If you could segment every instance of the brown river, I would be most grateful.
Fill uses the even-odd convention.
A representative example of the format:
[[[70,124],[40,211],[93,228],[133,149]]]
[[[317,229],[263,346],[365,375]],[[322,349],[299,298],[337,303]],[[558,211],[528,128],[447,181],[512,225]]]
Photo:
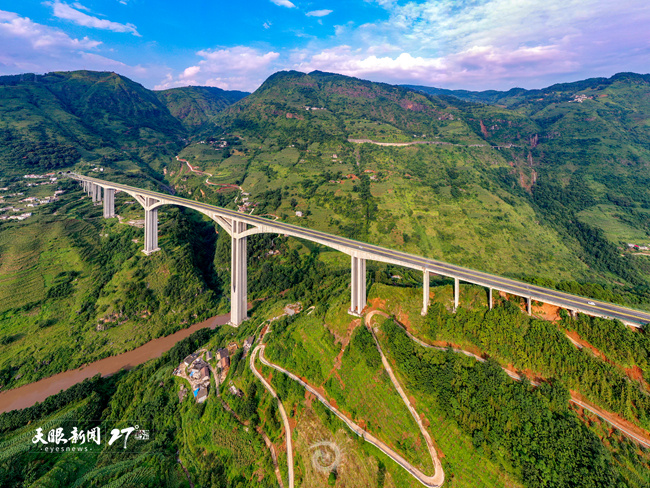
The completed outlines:
[[[105,358],[77,369],[66,371],[24,386],[9,390],[0,393],[0,413],[16,409],[21,409],[29,407],[51,396],[69,388],[75,384],[99,374],[106,376],[113,374],[123,369],[130,369],[149,360],[160,356],[171,348],[178,342],[200,329],[208,327],[213,329],[218,326],[227,324],[230,318],[229,313],[224,315],[216,316],[177,332],[171,335],[152,340],[137,348],[118,355]]]

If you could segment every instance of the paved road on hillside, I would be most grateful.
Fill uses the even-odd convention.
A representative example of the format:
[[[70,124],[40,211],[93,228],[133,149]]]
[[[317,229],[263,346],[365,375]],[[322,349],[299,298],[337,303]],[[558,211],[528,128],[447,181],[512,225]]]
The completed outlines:
[[[447,263],[341,237],[322,232],[235,211],[175,196],[137,188],[84,176],[74,175],[74,177],[105,185],[128,192],[144,195],[206,212],[212,212],[263,228],[265,232],[283,233],[323,244],[345,252],[354,252],[360,257],[394,264],[420,270],[426,269],[431,272],[445,276],[458,278],[462,281],[472,283],[558,306],[564,308],[594,315],[618,319],[629,325],[638,327],[650,322],[650,313],[541,287]]]
[[[577,398],[572,393],[569,401],[596,415],[620,431],[626,436],[636,441],[645,447],[650,449],[650,435],[642,436],[632,431],[625,425],[617,420],[609,413]],[[403,325],[396,322],[411,340],[426,348],[442,351],[446,351],[447,347],[436,346],[426,343],[410,333]],[[456,348],[451,348],[454,352],[464,354],[471,357],[480,362],[485,362],[486,359],[468,351]],[[521,376],[514,372],[502,367],[503,371],[514,380],[521,381]],[[538,386],[539,382],[529,379],[532,385]]]
[[[368,442],[372,444],[386,454],[424,485],[428,487],[435,488],[440,487],[444,478],[444,472],[436,470],[436,474],[432,477],[426,475],[418,469],[410,464],[407,460],[380,440],[375,437],[350,420],[337,409],[331,405],[323,395],[310,385],[292,373],[281,367],[267,360],[264,356],[264,344],[255,348],[260,350],[260,359],[263,364],[283,373],[292,379],[297,382],[315,396],[320,402],[340,419],[354,432]]]
[[[289,488],[294,488],[294,467],[291,434],[291,429],[286,412],[283,405],[274,389],[271,386],[263,377],[255,367],[255,358],[258,352],[263,346],[258,345],[251,354],[250,359],[250,367],[257,378],[261,381],[263,385],[278,402],[278,406],[283,422],[286,434],[287,461],[288,465],[288,476]]]

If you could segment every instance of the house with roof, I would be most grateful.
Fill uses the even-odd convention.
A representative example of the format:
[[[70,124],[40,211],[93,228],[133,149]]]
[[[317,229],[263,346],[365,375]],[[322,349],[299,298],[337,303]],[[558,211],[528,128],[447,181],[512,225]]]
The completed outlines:
[[[224,357],[223,356],[219,363],[219,366],[224,370],[230,367],[230,360],[228,356]]]
[[[221,348],[217,350],[216,357],[217,361],[221,361],[224,357],[229,357],[229,353],[228,349],[224,348]]]
[[[243,346],[244,353],[247,353],[252,346],[255,340],[255,336],[250,336],[244,341]]]
[[[202,403],[206,400],[208,395],[208,391],[206,388],[202,387],[198,389],[197,389],[195,393],[196,402],[198,403]]]
[[[197,354],[195,353],[193,353],[189,355],[184,359],[184,363],[187,367],[188,366],[193,363],[196,358],[197,358]]]

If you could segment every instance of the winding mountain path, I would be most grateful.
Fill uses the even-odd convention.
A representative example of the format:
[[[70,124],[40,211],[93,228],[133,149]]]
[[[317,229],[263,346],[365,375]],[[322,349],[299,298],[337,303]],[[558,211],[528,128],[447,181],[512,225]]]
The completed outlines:
[[[250,367],[257,378],[261,381],[263,385],[278,402],[278,406],[284,426],[286,434],[287,464],[288,462],[288,480],[289,488],[294,488],[294,467],[292,446],[291,433],[291,429],[286,412],[282,403],[277,394],[270,384],[266,381],[259,371],[255,367],[255,356],[261,351],[260,358],[264,364],[266,364],[262,355],[264,347],[263,345],[257,345],[250,356]]]
[[[195,169],[187,160],[179,158],[180,157],[176,156],[176,160],[180,162],[185,163],[190,170],[195,173],[203,175],[207,175],[205,182],[205,184],[214,186],[238,188],[240,191],[244,191],[240,186],[232,184],[221,184],[209,182],[209,178],[214,175],[204,171]]]
[[[594,414],[617,429],[627,437],[637,442],[646,448],[650,448],[650,434],[639,427],[627,425],[613,414],[591,404],[578,397],[576,393],[570,391],[570,402]],[[395,323],[402,328],[409,338],[423,347],[436,350],[445,351],[446,347],[437,346],[429,344],[412,335],[403,325],[396,321]],[[486,359],[471,352],[456,348],[451,348],[454,352],[464,354],[471,357],[480,362],[485,362]],[[503,371],[514,380],[521,381],[522,377],[517,373],[502,366]],[[538,386],[539,382],[529,379],[532,385]],[[388,313],[378,312],[382,315],[388,317]]]
[[[316,396],[320,402],[340,419],[354,432],[368,442],[372,444],[390,457],[425,486],[433,488],[437,488],[441,486],[444,481],[444,472],[436,466],[436,472],[434,476],[428,476],[412,465],[403,457],[383,442],[375,437],[342,414],[339,410],[332,406],[322,394],[310,385],[295,375],[283,368],[267,360],[263,355],[265,345],[258,345],[251,357],[251,366],[257,377],[267,385],[260,374],[254,368],[254,363],[253,356],[259,351],[260,362],[265,365],[285,374],[298,383],[311,393]]]
[[[434,466],[435,472],[434,478],[436,478],[439,486],[444,482],[444,472],[439,458],[432,440],[423,423],[421,418],[413,406],[402,388],[393,372],[391,367],[383,352],[374,330],[371,324],[371,320],[374,315],[378,313],[383,315],[387,315],[375,310],[371,310],[365,317],[365,323],[372,335],[381,358],[383,365],[387,372],[394,386],[419,427],[422,434],[426,441],[429,452]]]

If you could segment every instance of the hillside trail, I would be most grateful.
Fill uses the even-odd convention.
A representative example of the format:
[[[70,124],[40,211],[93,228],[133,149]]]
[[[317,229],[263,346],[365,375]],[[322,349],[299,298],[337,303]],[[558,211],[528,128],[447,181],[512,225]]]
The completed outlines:
[[[355,433],[365,441],[375,446],[392,459],[425,486],[432,488],[439,488],[444,481],[444,473],[441,467],[436,472],[434,476],[429,476],[421,472],[418,468],[414,466],[398,453],[382,441],[377,438],[344,415],[326,399],[321,392],[299,377],[285,369],[271,362],[264,357],[264,351],[265,345],[261,344],[254,351],[255,355],[259,350],[259,356],[261,363],[282,373],[298,383],[317,398],[323,405],[347,425],[347,427]],[[252,360],[251,365],[256,376],[261,379],[261,375],[255,368]]]
[[[444,482],[444,473],[442,465],[432,439],[424,425],[421,417],[417,412],[395,376],[391,367],[387,359],[384,354],[371,323],[372,317],[377,314],[387,315],[375,310],[371,310],[365,317],[365,325],[371,333],[375,342],[378,351],[381,357],[382,363],[390,378],[395,388],[417,424],[425,440],[434,466],[436,483],[440,485]]]
[[[232,184],[223,184],[213,183],[209,181],[209,178],[214,176],[214,175],[205,171],[195,169],[187,160],[179,158],[178,156],[175,156],[176,160],[179,162],[185,163],[190,170],[195,173],[203,175],[207,175],[205,182],[207,185],[223,187],[230,187],[237,188],[241,191],[244,191],[240,186]]]
[[[577,406],[594,414],[618,430],[627,437],[635,441],[646,448],[650,448],[650,433],[638,426],[620,417],[616,414],[607,411],[588,402],[578,393],[574,391],[570,391],[570,402]],[[457,347],[442,347],[426,343],[409,332],[403,324],[396,321],[395,323],[402,328],[409,338],[423,347],[443,351],[450,349],[454,352],[464,354],[480,362],[485,362],[486,358]],[[504,372],[513,379],[517,381],[522,381],[522,376],[509,368],[501,366]],[[368,313],[378,312],[385,317],[390,317],[387,313],[377,310],[373,310]],[[538,386],[540,382],[533,379],[528,379],[533,386]]]

